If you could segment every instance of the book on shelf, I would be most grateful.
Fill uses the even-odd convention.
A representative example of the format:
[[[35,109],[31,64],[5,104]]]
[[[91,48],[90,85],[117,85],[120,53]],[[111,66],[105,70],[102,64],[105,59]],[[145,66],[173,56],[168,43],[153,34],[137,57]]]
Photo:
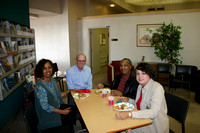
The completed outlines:
[[[14,74],[16,81],[17,82],[21,82],[21,77],[22,79],[21,72],[19,71],[15,72]]]
[[[14,24],[10,23],[10,34],[16,34],[16,28]]]
[[[5,75],[5,71],[2,66],[0,62],[0,75],[1,77],[4,73]]]
[[[9,42],[5,41],[4,43],[6,47],[6,51],[9,52],[11,52],[10,46]]]
[[[13,56],[11,55],[12,56],[7,56],[7,60],[11,67],[11,69],[15,68],[13,62]]]
[[[9,21],[4,21],[5,23],[5,32],[6,34],[10,34],[10,26]]]
[[[17,51],[17,41],[11,41],[10,46],[11,53],[12,52]]]
[[[13,68],[16,68],[17,67],[17,63],[15,59],[16,56],[12,55],[13,64]]]
[[[28,74],[28,75],[25,76],[25,78],[27,82],[28,83],[32,83],[33,85],[37,84],[35,83],[35,79],[33,75]]]
[[[13,66],[19,67],[20,65],[21,58],[21,54],[22,53],[11,56],[13,57]]]
[[[4,33],[5,31],[5,25],[4,21],[0,21],[0,33]]]
[[[7,93],[9,91],[9,87],[6,80],[8,79],[5,78],[1,80],[2,86],[6,91]]]
[[[2,41],[0,42],[1,44],[0,43],[1,47],[2,48],[4,53],[7,53],[7,51],[5,43]]]
[[[4,87],[2,83],[1,83],[2,95],[4,95],[8,92]]]
[[[11,70],[11,67],[7,59],[5,58],[1,59],[0,58],[0,62],[5,72],[7,72]]]
[[[1,45],[0,46],[0,54],[5,54],[5,53]],[[1,43],[1,42],[0,41],[0,43]]]
[[[17,41],[18,49],[21,50],[23,49],[23,45],[22,41]]]
[[[10,90],[12,88],[13,88],[18,81],[17,77],[16,79],[14,73],[11,74],[5,78],[8,86]]]

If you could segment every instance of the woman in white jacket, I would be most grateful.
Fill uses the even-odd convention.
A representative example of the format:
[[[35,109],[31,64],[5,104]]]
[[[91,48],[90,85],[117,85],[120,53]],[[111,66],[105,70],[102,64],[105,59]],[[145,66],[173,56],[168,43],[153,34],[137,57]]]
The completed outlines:
[[[129,118],[133,118],[131,119],[138,118],[149,118],[153,120],[153,124],[131,130],[131,132],[136,133],[134,132],[143,133],[169,133],[169,120],[167,114],[167,107],[164,94],[164,90],[162,86],[158,82],[154,81],[154,79],[156,75],[154,68],[150,65],[146,63],[140,63],[136,68],[136,78],[139,84],[137,91],[136,99],[135,100],[125,97],[121,97],[117,100],[121,100],[124,102],[128,102],[133,104],[138,110],[136,111],[124,112],[120,112],[116,114],[116,118],[123,120]]]

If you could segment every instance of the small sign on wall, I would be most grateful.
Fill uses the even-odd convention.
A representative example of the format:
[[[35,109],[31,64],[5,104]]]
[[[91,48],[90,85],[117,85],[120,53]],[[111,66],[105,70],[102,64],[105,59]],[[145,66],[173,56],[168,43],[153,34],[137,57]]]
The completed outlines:
[[[100,46],[102,46],[106,44],[105,33],[100,33]]]

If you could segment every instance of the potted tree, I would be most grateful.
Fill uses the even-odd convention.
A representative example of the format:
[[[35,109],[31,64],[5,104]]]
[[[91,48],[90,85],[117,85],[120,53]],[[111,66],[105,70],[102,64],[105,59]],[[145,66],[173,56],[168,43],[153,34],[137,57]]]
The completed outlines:
[[[163,22],[162,26],[157,29],[155,33],[153,33],[151,42],[152,40],[151,46],[153,46],[155,50],[154,54],[162,60],[166,61],[172,65],[172,74],[175,75],[175,65],[178,64],[182,64],[182,58],[180,54],[180,50],[181,50],[184,48],[180,45],[182,44],[180,40],[181,38],[181,30],[180,32],[181,26],[174,26],[174,25],[171,21],[171,23],[167,25],[164,23]],[[152,30],[148,29],[147,29],[151,34],[152,32]]]
[[[157,29],[155,33],[153,33],[152,37],[152,41],[151,46],[154,46],[155,51],[154,54],[162,60],[164,60],[171,64],[181,64],[182,62],[179,51],[183,49],[184,48],[180,45],[182,44],[180,40],[181,38],[181,30],[180,32],[181,26],[174,26],[174,24],[172,22],[168,25],[167,26],[164,22],[162,25],[162,26]],[[152,30],[148,29],[147,29],[151,34]]]

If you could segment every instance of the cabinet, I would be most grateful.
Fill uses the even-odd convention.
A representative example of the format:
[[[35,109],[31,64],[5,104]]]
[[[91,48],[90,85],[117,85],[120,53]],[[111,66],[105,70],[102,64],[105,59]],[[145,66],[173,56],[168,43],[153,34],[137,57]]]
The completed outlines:
[[[34,71],[35,66],[36,62],[35,55],[35,40],[34,33],[23,32],[27,34],[19,35],[18,34],[20,33],[11,34],[13,33],[0,33],[0,79],[1,83],[0,88],[0,100],[3,100],[25,81],[25,75],[30,74]]]

